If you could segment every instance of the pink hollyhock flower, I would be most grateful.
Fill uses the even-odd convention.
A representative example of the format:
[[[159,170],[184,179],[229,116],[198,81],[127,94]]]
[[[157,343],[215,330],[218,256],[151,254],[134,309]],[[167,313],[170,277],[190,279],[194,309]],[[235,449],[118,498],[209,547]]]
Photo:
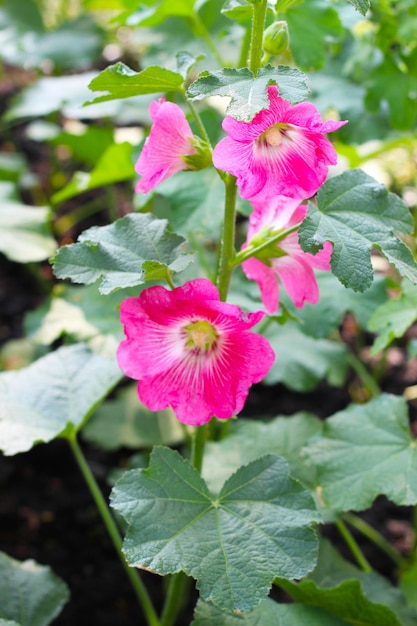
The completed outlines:
[[[250,258],[242,263],[242,267],[248,279],[258,282],[264,306],[269,313],[273,313],[277,311],[279,303],[279,278],[295,306],[301,308],[305,302],[315,304],[319,298],[319,291],[313,268],[324,270],[330,270],[330,259],[332,251],[332,246],[330,242],[325,242],[323,249],[315,255],[304,252],[298,242],[298,231],[295,230],[277,243],[273,243],[255,257]],[[254,211],[250,217],[250,225],[246,242],[242,248],[259,244],[264,240],[300,224],[306,216],[307,207],[299,204],[300,200],[293,199],[280,196],[269,200],[266,204],[256,205]]]
[[[207,279],[196,279],[171,291],[159,286],[147,288],[136,298],[128,298],[121,303],[121,320],[125,328],[126,339],[120,344],[117,355],[119,365],[126,375],[138,380],[138,394],[142,402],[153,411],[161,410],[171,405],[180,421],[190,425],[200,425],[209,421],[213,415],[223,419],[229,418],[242,409],[250,386],[264,377],[274,362],[274,352],[265,338],[248,330],[264,317],[264,312],[245,313],[236,306],[220,301],[217,288]]]
[[[261,111],[249,122],[239,121],[229,116],[224,119],[223,128],[228,135],[218,143],[213,152],[213,162],[216,168],[226,171],[237,177],[240,193],[243,198],[254,200],[256,195],[262,193],[262,198],[280,195],[304,199],[314,195],[326,178],[329,165],[337,162],[336,152],[324,133],[334,131],[344,125],[347,121],[322,121],[318,112],[313,104],[305,102],[294,105],[278,96],[278,88],[272,85],[268,87],[269,108]]]
[[[146,140],[140,156],[135,166],[136,172],[142,176],[135,188],[136,192],[147,193],[160,183],[177,172],[187,169],[187,164],[182,157],[196,152],[191,141],[193,134],[182,109],[177,105],[161,98],[150,103],[150,115],[154,123],[151,128],[150,134]]]

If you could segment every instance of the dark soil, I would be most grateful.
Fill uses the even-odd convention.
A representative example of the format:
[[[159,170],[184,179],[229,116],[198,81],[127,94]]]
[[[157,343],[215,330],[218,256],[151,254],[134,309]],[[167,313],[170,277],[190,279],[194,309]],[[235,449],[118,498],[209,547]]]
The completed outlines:
[[[54,623],[58,626],[137,626],[145,623],[127,578],[106,532],[87,488],[66,442],[61,439],[45,445],[39,445],[29,452],[11,457],[0,457],[0,520],[0,550],[19,560],[31,558],[42,564],[49,565],[70,587],[71,599]],[[290,414],[300,410],[309,410],[323,418],[345,407],[352,400],[348,389],[335,389],[323,383],[314,392],[307,394],[293,394],[280,385],[274,387],[254,386],[246,404],[245,415],[264,414]],[[41,302],[41,291],[26,268],[3,259],[0,268],[0,343],[22,335],[23,314]],[[397,506],[379,497],[370,510],[362,516],[401,550],[408,550],[411,534],[411,509]],[[106,496],[111,492],[106,479],[111,469],[126,466],[129,453],[125,450],[110,454],[82,444],[90,466]],[[398,357],[382,383],[384,390],[401,393],[415,375],[407,364],[400,347]],[[367,558],[378,571],[395,581],[395,571],[391,562],[381,551],[358,536],[358,540]],[[156,606],[161,607],[164,580],[144,571],[143,576]],[[349,554],[334,528],[329,526],[324,531],[348,559]],[[180,626],[189,626],[196,594],[184,612]],[[411,412],[413,422],[416,411],[412,403]],[[356,384],[352,378],[349,389]]]

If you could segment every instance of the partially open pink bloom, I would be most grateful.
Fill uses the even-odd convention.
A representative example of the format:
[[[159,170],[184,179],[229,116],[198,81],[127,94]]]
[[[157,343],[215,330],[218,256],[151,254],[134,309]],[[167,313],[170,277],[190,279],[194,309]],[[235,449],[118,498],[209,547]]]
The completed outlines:
[[[218,143],[213,152],[213,162],[216,168],[226,171],[237,177],[241,197],[252,200],[262,192],[262,199],[278,195],[304,199],[314,195],[326,178],[329,164],[336,164],[337,156],[333,146],[323,134],[336,130],[344,125],[347,121],[329,121],[323,122],[317,110],[313,104],[305,102],[294,105],[278,96],[278,88],[272,85],[268,87],[269,108],[261,111],[249,122],[238,121],[232,117],[226,117],[223,122],[223,128],[228,135]]]
[[[258,282],[264,306],[269,313],[273,313],[277,311],[279,304],[279,278],[296,307],[303,307],[305,302],[315,304],[319,298],[319,291],[313,268],[324,270],[330,270],[330,259],[332,251],[332,246],[330,242],[325,242],[323,249],[315,255],[304,252],[298,242],[298,231],[295,230],[277,243],[273,243],[261,253],[262,260],[252,257],[241,264],[248,279]],[[256,205],[254,211],[250,217],[250,225],[246,242],[242,248],[254,243],[254,237],[260,238],[259,233],[263,233],[266,239],[300,224],[306,216],[307,207],[299,204],[300,200],[278,196],[261,205]]]
[[[268,341],[262,336],[248,331],[264,317],[264,312],[245,313],[237,306],[219,301],[218,289],[208,279],[196,279],[171,291],[159,286],[147,288],[136,298],[128,298],[121,303],[121,320],[125,328],[126,339],[120,344],[117,355],[119,365],[126,375],[138,380],[138,394],[142,402],[153,411],[161,410],[171,405],[179,420],[189,425],[200,425],[209,421],[213,415],[223,419],[230,418],[242,409],[251,385],[264,377],[274,362],[275,355]]]
[[[188,168],[182,157],[196,152],[190,140],[194,136],[181,108],[177,105],[162,98],[150,103],[150,114],[153,121],[150,134],[146,140],[140,156],[135,166],[136,172],[142,176],[135,188],[136,192],[147,193],[167,178],[180,171]]]

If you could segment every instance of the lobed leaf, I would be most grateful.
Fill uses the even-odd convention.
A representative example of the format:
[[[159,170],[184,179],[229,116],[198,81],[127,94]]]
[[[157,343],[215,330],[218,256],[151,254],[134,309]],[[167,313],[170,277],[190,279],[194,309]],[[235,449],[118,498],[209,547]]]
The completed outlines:
[[[32,560],[20,562],[0,552],[0,625],[5,626],[48,626],[60,612],[63,606],[69,600],[69,592],[65,583],[53,573],[49,567],[40,565]]]
[[[50,441],[64,432],[67,427],[79,429],[97,405],[121,379],[122,375],[114,359],[108,359],[91,352],[83,343],[70,346],[64,346],[20,370],[0,373],[0,447],[6,456],[30,450],[36,443]]]
[[[237,69],[231,68],[226,68],[212,72],[203,72],[190,86],[187,91],[187,96],[193,100],[199,100],[209,96],[222,96],[232,98],[227,109],[227,113],[239,120],[249,122],[261,110],[269,107],[269,102],[267,94],[267,85],[274,84],[278,86],[280,96],[293,103],[299,102],[306,98],[308,91],[305,74],[294,68],[283,66],[273,67],[269,65],[259,70],[256,78],[248,68]]]
[[[338,511],[363,510],[370,506],[377,496],[383,494],[399,505],[412,505],[417,503],[417,465],[416,442],[410,433],[406,402],[404,398],[383,393],[366,404],[360,405],[351,405],[345,410],[337,413],[325,421],[322,435],[311,442],[304,451],[317,470],[318,483],[322,490],[322,498],[328,507]]]
[[[119,62],[108,67],[104,70],[89,83],[89,89],[92,91],[104,92],[104,95],[98,96],[92,101],[85,104],[91,104],[115,99],[126,98],[134,96],[175,91],[182,91],[184,79],[181,74],[172,71],[159,66],[149,66],[140,72],[136,72],[123,63]]]
[[[312,569],[316,561],[317,539],[309,524],[320,518],[310,494],[289,476],[286,462],[281,458],[267,455],[241,468],[226,481],[217,498],[212,499],[206,484],[197,471],[174,450],[157,447],[153,449],[149,469],[126,472],[112,491],[112,506],[128,521],[129,527],[124,543],[124,552],[129,565],[152,570],[162,575],[182,571],[196,579],[202,598],[228,610],[250,610],[267,594],[275,575],[281,575],[288,578],[299,578]]]
[[[299,239],[301,247],[307,252],[316,253],[326,240],[333,242],[333,251],[331,259],[331,268],[342,284],[356,291],[364,291],[372,284],[373,272],[371,261],[371,248],[375,247],[395,266],[401,275],[417,284],[417,264],[409,248],[392,233],[408,233],[412,231],[412,219],[408,208],[400,198],[392,193],[388,193],[385,187],[360,170],[351,170],[328,180],[319,191],[317,197],[318,207],[310,201],[308,214],[299,230]]]
[[[117,289],[139,285],[148,280],[165,279],[173,273],[182,271],[191,263],[192,257],[181,250],[185,239],[168,231],[168,221],[156,219],[150,214],[129,214],[110,225],[101,227],[93,227],[83,232],[77,243],[61,247],[52,261],[57,278],[68,278],[77,283],[90,284],[100,279],[99,293],[107,294]]]

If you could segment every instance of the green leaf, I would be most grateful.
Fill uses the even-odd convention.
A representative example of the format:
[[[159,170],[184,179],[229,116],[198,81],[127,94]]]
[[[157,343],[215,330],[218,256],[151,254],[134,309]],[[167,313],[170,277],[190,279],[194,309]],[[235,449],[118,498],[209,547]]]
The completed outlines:
[[[134,20],[135,25],[139,25],[143,27],[151,27],[156,26],[170,17],[175,16],[186,18],[193,18],[195,13],[194,7],[196,0],[159,0],[159,2],[146,3],[147,6],[141,7],[134,13],[132,21]]]
[[[198,79],[191,84],[187,91],[187,96],[193,100],[200,100],[206,97],[215,95],[219,96],[230,97],[231,101],[228,106],[227,113],[239,120],[249,122],[261,110],[269,107],[269,102],[267,94],[267,86],[271,84],[278,85],[280,96],[293,103],[298,102],[306,98],[308,91],[305,74],[294,68],[283,66],[273,67],[269,65],[259,70],[256,78],[248,68],[237,69],[227,68],[212,72],[204,72],[200,74]]]
[[[293,477],[307,485],[314,483],[314,467],[301,458],[300,451],[310,437],[321,432],[322,422],[312,414],[306,413],[298,413],[291,416],[277,417],[270,421],[266,422],[244,419],[232,424],[231,431],[225,439],[217,442],[207,442],[204,458],[202,475],[213,493],[218,493],[225,480],[242,465],[266,454],[274,454],[284,457],[289,465],[290,472]]]
[[[382,64],[375,68],[368,73],[366,82],[367,90],[365,101],[367,108],[373,111],[377,111],[386,103],[388,103],[390,120],[393,128],[400,130],[407,130],[413,127],[417,119],[416,108],[416,104],[417,76],[413,75],[397,65],[390,50],[390,56],[386,56]]]
[[[298,579],[313,568],[316,557],[316,537],[309,525],[319,517],[310,494],[289,477],[287,465],[283,459],[269,455],[240,468],[224,485],[218,497],[213,500],[203,479],[187,460],[171,449],[157,447],[153,449],[149,469],[128,471],[112,491],[112,505],[128,521],[129,527],[124,544],[124,552],[130,565],[152,570],[162,575],[182,571],[196,579],[202,598],[228,610],[250,610],[267,594],[275,575]]]
[[[329,383],[336,386],[341,386],[345,379],[348,366],[346,359],[347,350],[343,344],[327,339],[315,339],[303,333],[299,323],[289,321],[283,326],[276,324],[268,327],[265,334],[277,355],[277,359],[264,380],[265,384],[275,384],[282,381],[289,389],[305,392],[314,389],[323,378],[327,378]]]
[[[183,77],[184,81],[187,80],[191,70],[196,64],[204,59],[204,55],[200,55],[196,56],[186,51],[181,51],[176,54],[177,68],[179,74]]]
[[[372,356],[385,348],[396,338],[402,337],[406,331],[417,318],[417,287],[407,281],[403,281],[403,292],[399,298],[392,298],[380,306],[373,314],[368,323],[368,331],[379,333],[372,347],[370,352]]]
[[[57,244],[52,236],[49,224],[49,209],[45,207],[34,207],[11,201],[3,201],[0,210],[0,251],[13,261],[22,263],[43,261],[56,252]]]
[[[400,574],[399,585],[400,588],[406,598],[409,605],[415,609],[417,609],[417,597],[416,593],[417,583],[417,561],[414,561],[410,568],[406,570]]]
[[[54,272],[58,278],[69,278],[77,283],[90,284],[100,279],[100,293],[106,294],[116,289],[138,285],[149,279],[149,268],[144,262],[155,261],[158,265],[160,278],[169,276],[186,268],[192,260],[192,256],[182,253],[184,239],[170,232],[167,227],[167,220],[159,220],[148,214],[129,214],[110,225],[102,227],[93,227],[81,234],[77,243],[62,247],[52,261],[54,265]],[[152,272],[156,266],[152,266]]]
[[[316,467],[318,482],[322,489],[322,498],[328,507],[338,511],[363,510],[370,506],[377,496],[383,494],[399,505],[412,505],[417,503],[417,465],[416,442],[410,434],[406,400],[402,397],[384,394],[363,405],[351,405],[345,410],[337,413],[325,421],[322,436],[314,440],[304,449],[307,456]]]
[[[321,540],[318,562],[314,571],[304,580],[298,583],[280,579],[276,582],[297,602],[302,602],[310,606],[320,607],[336,617],[351,625],[365,626],[414,626],[417,613],[405,605],[405,599],[401,592],[381,576],[374,572],[370,573],[364,573],[351,564],[345,561],[335,549],[326,541]]]
[[[181,74],[172,71],[158,66],[149,66],[140,72],[136,72],[123,63],[119,62],[106,68],[88,84],[91,91],[106,92],[105,94],[97,97],[92,101],[85,104],[96,103],[115,99],[126,98],[139,95],[159,93],[173,91],[182,91],[184,79]]]
[[[401,199],[393,193],[388,193],[385,187],[360,170],[350,170],[327,181],[318,192],[318,208],[310,201],[308,216],[299,228],[299,239],[301,247],[307,252],[316,253],[325,241],[330,241],[334,244],[330,267],[342,284],[356,291],[364,291],[372,284],[373,274],[370,254],[372,247],[376,247],[397,269],[401,275],[417,284],[417,265],[409,248],[400,240],[394,236],[392,232],[407,233],[412,231],[412,220],[409,210]]]
[[[82,434],[86,440],[106,450],[115,450],[123,446],[129,448],[149,448],[155,445],[176,445],[184,439],[184,433],[171,408],[153,413],[141,403],[138,397],[136,383],[120,392],[115,400],[108,400],[100,406],[83,429]]]
[[[340,40],[344,31],[337,12],[334,8],[328,6],[328,2],[321,0],[309,0],[299,5],[291,8],[284,14],[289,30],[291,51],[298,66],[307,71],[321,68],[326,60],[329,42]]]
[[[56,204],[95,188],[112,184],[118,182],[131,179],[135,176],[134,166],[132,160],[132,145],[126,142],[109,146],[101,156],[91,173],[82,172],[82,171],[75,172],[74,176],[68,185],[52,196],[52,202]]]
[[[66,428],[79,428],[90,415],[97,405],[121,379],[122,375],[114,359],[107,359],[92,352],[82,344],[65,346],[20,370],[0,373],[0,447],[6,455],[12,455],[29,450],[37,443],[50,441],[64,432]]]
[[[69,600],[69,592],[65,583],[53,573],[49,567],[40,565],[32,560],[20,562],[0,552],[0,624],[18,624],[18,626],[48,626],[60,612],[63,606]]]
[[[363,15],[365,16],[366,12],[371,8],[371,0],[348,0],[349,3],[353,5],[355,9]]]
[[[319,301],[314,305],[306,303],[302,309],[295,310],[295,307],[291,307],[291,302],[284,292],[282,296],[282,302],[288,308],[294,312],[301,324],[302,332],[316,338],[326,337],[339,328],[346,313],[351,311],[362,328],[366,328],[368,322],[373,314],[387,299],[387,285],[384,277],[377,276],[369,289],[364,293],[358,293],[344,287],[336,277],[330,272],[316,272],[320,295]]]
[[[238,614],[231,614],[222,611],[214,605],[200,600],[196,607],[194,620],[190,626],[299,626],[303,625],[314,626],[348,626],[346,622],[338,619],[321,609],[298,604],[279,604],[268,598],[261,601],[260,605],[252,611]]]

